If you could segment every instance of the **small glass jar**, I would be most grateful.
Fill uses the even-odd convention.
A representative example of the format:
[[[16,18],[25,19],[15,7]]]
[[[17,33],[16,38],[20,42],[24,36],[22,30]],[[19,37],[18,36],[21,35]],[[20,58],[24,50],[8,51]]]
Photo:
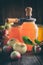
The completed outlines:
[[[19,32],[19,28],[20,24],[18,24],[18,18],[9,18],[7,19],[6,20],[5,26],[6,30],[5,37],[4,44],[6,44],[8,40],[12,39],[13,38],[19,40],[20,39]]]
[[[41,43],[43,40],[43,25],[39,24],[38,27],[38,39]]]

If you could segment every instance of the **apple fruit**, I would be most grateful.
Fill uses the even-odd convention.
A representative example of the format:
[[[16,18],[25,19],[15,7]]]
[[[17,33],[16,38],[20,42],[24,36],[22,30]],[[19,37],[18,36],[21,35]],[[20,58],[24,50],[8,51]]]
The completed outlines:
[[[12,53],[11,51],[10,58],[13,59],[20,59],[21,58],[21,54],[17,51],[13,51]]]
[[[4,47],[3,45],[3,52],[8,53],[10,53],[12,51],[12,47],[10,46],[5,45]]]
[[[13,38],[9,40],[8,39],[7,45],[14,47],[12,46],[17,43],[18,44],[20,44],[19,40],[17,40]]]
[[[13,45],[13,50],[20,52],[22,54],[26,53],[27,49],[27,47],[24,43],[20,44],[17,44],[17,43]]]

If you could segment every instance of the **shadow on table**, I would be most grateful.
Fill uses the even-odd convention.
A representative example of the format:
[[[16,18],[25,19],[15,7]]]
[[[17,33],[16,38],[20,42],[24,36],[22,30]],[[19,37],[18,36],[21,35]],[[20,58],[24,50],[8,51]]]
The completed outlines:
[[[43,65],[43,53],[37,54],[33,54],[29,52],[30,53],[27,52],[26,54],[22,55],[21,59],[17,60],[19,59],[11,60],[11,57],[10,59],[9,54],[4,54],[6,53],[0,54],[0,65],[13,65],[14,62],[14,65],[17,64],[15,65],[19,65],[20,62],[20,65],[22,65],[23,62],[28,63],[27,61],[30,60],[28,61],[34,61],[35,57],[39,60],[37,62],[39,61],[41,65]],[[35,62],[32,62],[33,63]],[[27,65],[28,65],[28,64],[27,63]],[[37,65],[38,65],[39,64],[37,64]],[[31,62],[30,62],[30,63],[31,63]]]

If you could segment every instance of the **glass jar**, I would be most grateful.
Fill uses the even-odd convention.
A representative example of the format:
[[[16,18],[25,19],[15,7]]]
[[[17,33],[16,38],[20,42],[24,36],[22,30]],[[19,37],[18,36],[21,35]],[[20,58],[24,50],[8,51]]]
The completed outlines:
[[[37,40],[38,34],[38,28],[36,24],[35,23],[35,19],[32,20],[31,17],[29,21],[29,18],[27,22],[26,20],[27,20],[26,18],[25,23],[24,21],[20,28],[20,34],[21,40],[22,42],[22,37],[25,36],[29,37],[33,42],[36,38]]]
[[[31,17],[32,15],[32,8],[30,7],[28,7],[25,9],[26,13],[26,18],[21,18],[20,21],[23,22],[23,23],[20,28],[20,35],[21,39],[23,36],[26,36],[29,37],[33,42],[36,38],[37,40],[38,34],[38,28],[36,24],[35,23],[36,19]],[[21,40],[22,42],[22,39]]]
[[[41,43],[43,40],[43,25],[40,25],[39,23],[38,28],[38,39]]]
[[[4,43],[5,45],[7,42],[7,41],[13,38],[19,40],[20,38],[19,33],[19,29],[20,25],[18,23],[18,18],[9,18],[7,19],[6,20],[6,25],[5,23],[6,30]]]

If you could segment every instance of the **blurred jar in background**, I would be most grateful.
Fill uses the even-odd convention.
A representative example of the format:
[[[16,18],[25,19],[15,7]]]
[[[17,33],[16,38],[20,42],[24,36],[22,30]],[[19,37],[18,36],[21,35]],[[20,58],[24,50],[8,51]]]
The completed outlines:
[[[43,40],[43,25],[40,25],[39,23],[38,28],[38,39],[41,43]]]

